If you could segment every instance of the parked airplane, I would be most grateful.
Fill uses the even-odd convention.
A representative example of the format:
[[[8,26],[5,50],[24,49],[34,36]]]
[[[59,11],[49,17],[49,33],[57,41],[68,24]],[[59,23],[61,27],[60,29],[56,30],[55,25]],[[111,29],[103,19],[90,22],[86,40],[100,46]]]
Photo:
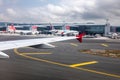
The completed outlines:
[[[54,35],[65,36],[74,36],[78,35],[79,32],[74,30],[70,30],[70,26],[69,26],[65,24],[62,29],[63,30],[57,30],[53,27],[55,26],[51,26],[53,25],[50,23],[51,31]]]
[[[83,36],[79,35],[75,37],[60,37],[46,38],[32,39],[21,40],[7,41],[0,42],[0,58],[9,58],[9,55],[6,54],[1,51],[15,48],[26,47],[27,46],[37,48],[49,48],[56,47],[48,43],[50,43],[60,41],[68,40],[77,38],[77,41],[78,39],[81,43],[82,37]]]
[[[11,33],[17,33],[23,35],[34,34],[38,34],[39,32],[37,30],[37,26],[33,25],[35,26],[28,26],[30,25],[26,26],[25,25],[21,26],[18,26],[10,25],[9,27],[8,25],[7,31]]]
[[[55,35],[58,31],[58,29],[57,31],[51,23],[49,23],[50,25],[50,30],[51,28],[50,32]]]
[[[13,24],[10,26],[8,26],[7,31],[11,33],[15,33],[16,28],[15,28]]]

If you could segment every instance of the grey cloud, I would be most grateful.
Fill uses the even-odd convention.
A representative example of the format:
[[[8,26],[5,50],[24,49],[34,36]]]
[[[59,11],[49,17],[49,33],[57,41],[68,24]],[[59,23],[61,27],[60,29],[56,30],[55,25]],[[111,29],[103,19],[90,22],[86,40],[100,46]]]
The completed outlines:
[[[91,19],[105,19],[105,15],[103,15],[98,12],[98,13],[89,12],[85,12],[82,14],[82,18],[86,20]]]
[[[96,5],[97,5],[97,8],[98,10],[102,10],[103,13],[106,13],[107,15],[109,15],[108,17],[111,17],[112,16],[115,17],[116,16],[116,17],[120,17],[120,15],[117,15],[120,14],[120,11],[119,11],[120,10],[120,0],[97,0]],[[109,14],[110,14],[110,15]]]
[[[81,17],[86,20],[89,19],[94,19],[92,20],[97,19],[103,19],[107,18],[120,17],[120,10],[119,12],[120,8],[119,4],[120,6],[120,1],[118,0],[96,0],[95,7],[92,8],[92,9],[88,7],[85,7],[85,11],[81,14]]]
[[[4,18],[5,16],[6,20],[8,20],[26,22],[30,22],[53,21],[65,21],[63,20],[70,21],[75,21],[96,20],[101,20],[106,18],[110,18],[113,19],[113,23],[117,17],[118,21],[120,18],[120,1],[118,0],[92,0],[95,1],[95,2],[93,6],[88,5],[88,4],[89,3],[85,4],[87,0],[86,1],[84,0],[60,0],[62,1],[56,4],[54,3],[55,4],[50,3],[43,6],[33,7],[33,6],[29,8],[24,7],[18,6],[15,4],[20,1],[18,0],[12,0],[14,1],[4,0],[0,0],[1,1],[2,1],[1,6],[0,14],[1,12],[2,14],[2,18]],[[16,14],[15,16],[9,15],[8,14],[5,10],[9,9],[7,8],[10,8],[14,10]],[[40,0],[41,2],[44,0]]]

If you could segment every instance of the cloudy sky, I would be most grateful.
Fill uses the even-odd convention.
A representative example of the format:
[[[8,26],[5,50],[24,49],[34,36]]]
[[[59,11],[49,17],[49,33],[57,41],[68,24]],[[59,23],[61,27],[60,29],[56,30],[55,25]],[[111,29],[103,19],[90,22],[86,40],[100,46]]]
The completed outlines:
[[[109,22],[113,25],[120,25],[120,0],[0,0],[0,22],[18,22],[31,23],[50,22],[64,22],[62,21],[69,22],[81,22],[79,23],[89,22],[102,23],[104,24],[107,18],[108,20],[109,18]]]

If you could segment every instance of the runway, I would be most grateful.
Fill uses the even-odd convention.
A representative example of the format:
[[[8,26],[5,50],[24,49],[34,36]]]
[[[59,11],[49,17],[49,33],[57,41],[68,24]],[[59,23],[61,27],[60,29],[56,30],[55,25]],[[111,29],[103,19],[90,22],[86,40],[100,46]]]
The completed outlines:
[[[81,54],[80,50],[85,49],[120,49],[120,42],[113,42],[106,40],[95,40],[83,39],[83,43],[79,43],[77,40],[73,40],[58,42],[50,43],[56,46],[55,48],[51,49],[37,49],[29,47],[25,47],[11,50],[7,50],[3,52],[6,53],[11,57],[8,59],[0,59],[0,80],[89,80],[120,80],[120,59],[118,58],[113,58],[100,56],[82,53]],[[17,36],[15,37],[13,36],[9,38],[8,36],[1,36],[4,38],[0,38],[0,41],[13,40],[24,39],[39,38],[37,37],[27,37],[21,36],[23,37]],[[105,44],[109,46],[107,47],[102,45],[100,44]]]

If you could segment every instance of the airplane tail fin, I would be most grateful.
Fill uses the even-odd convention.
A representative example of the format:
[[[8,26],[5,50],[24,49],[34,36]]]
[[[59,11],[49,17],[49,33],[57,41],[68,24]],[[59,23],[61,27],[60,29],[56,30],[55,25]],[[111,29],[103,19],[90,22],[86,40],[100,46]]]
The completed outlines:
[[[70,30],[70,26],[69,25],[65,23],[62,28],[64,30]]]
[[[76,39],[81,43],[82,43],[82,39],[85,34],[86,33],[78,33],[80,34],[76,35],[77,38]]]
[[[50,24],[50,28],[51,30],[55,30],[54,26],[50,23],[48,24]]]

